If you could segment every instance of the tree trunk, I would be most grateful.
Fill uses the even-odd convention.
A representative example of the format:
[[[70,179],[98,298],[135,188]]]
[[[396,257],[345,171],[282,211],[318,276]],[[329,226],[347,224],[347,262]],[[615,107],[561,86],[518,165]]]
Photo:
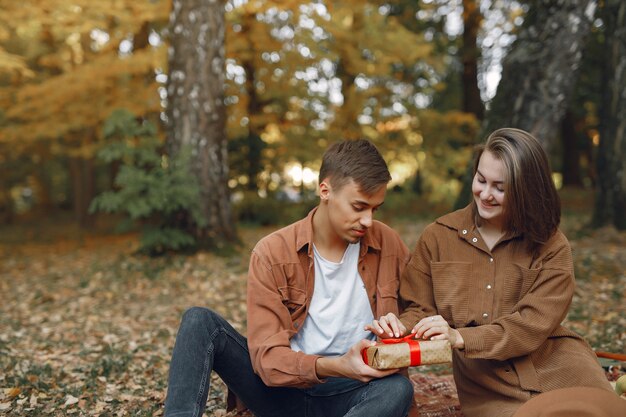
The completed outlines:
[[[474,114],[478,120],[482,120],[484,116],[484,106],[480,95],[480,91],[478,85],[478,59],[480,56],[480,50],[477,45],[477,34],[480,28],[482,17],[479,7],[476,0],[463,0],[463,20],[464,24],[463,41],[462,49],[461,53],[463,65],[463,111]]]
[[[81,228],[88,228],[93,226],[94,216],[90,214],[88,210],[91,202],[95,196],[95,175],[94,162],[93,158],[87,159],[80,157],[69,157],[69,169],[72,186],[72,193],[73,209],[76,221]]]
[[[7,186],[6,188],[3,183],[0,187],[0,224],[11,224],[14,218],[14,212],[12,199],[9,191]]]
[[[523,129],[533,134],[542,144],[546,152],[550,153],[575,83],[585,41],[591,27],[595,2],[591,0],[534,0],[529,3],[529,9],[517,38],[503,62],[502,76],[495,96],[481,128],[480,141],[482,142],[487,135],[498,128],[511,127]],[[470,162],[461,193],[454,207],[463,207],[471,197],[471,177],[472,165]]]
[[[261,162],[262,151],[265,147],[260,135],[261,131],[260,127],[253,123],[253,117],[260,114],[262,109],[259,100],[256,89],[256,75],[252,57],[243,61],[242,65],[246,74],[246,81],[245,86],[248,96],[247,112],[249,120],[248,129],[249,127],[248,135],[246,139],[246,160],[246,174],[248,177],[248,183],[246,188],[251,191],[258,191],[258,176],[263,168]]]
[[[194,233],[202,244],[218,244],[222,241],[234,241],[236,237],[231,211],[227,181],[228,176],[227,139],[225,130],[224,81],[225,63],[224,40],[225,34],[223,1],[207,0],[174,0],[170,20],[169,34],[170,38],[167,117],[168,121],[168,135],[167,142],[170,155],[175,156],[184,147],[190,147],[192,154],[192,171],[197,176],[201,191],[201,211],[207,222],[205,227],[195,226]]]
[[[576,127],[577,120],[573,113],[567,110],[563,118],[561,124],[562,161],[562,170],[563,185],[567,186],[582,187],[583,185],[580,169],[580,153],[578,135]]]
[[[586,38],[590,30],[593,19],[594,0],[535,0],[530,3],[530,9],[512,49],[504,59],[502,76],[487,119],[484,134],[501,127],[516,127],[528,131],[540,140],[545,149],[549,153],[558,134],[559,127],[574,86]]]
[[[605,2],[604,16],[605,28],[608,55],[605,65],[605,79],[600,117],[600,142],[597,163],[598,181],[593,222],[595,226],[612,225],[621,230],[626,229],[626,76],[626,2],[619,0],[609,0]]]
[[[358,74],[354,69],[345,64],[350,63],[349,52],[350,46],[339,46],[338,53],[338,60],[336,70],[336,75],[341,81],[341,92],[343,99],[343,103],[337,107],[334,119],[329,130],[335,134],[340,133],[342,138],[348,140],[353,140],[361,137],[362,132],[358,121],[358,117],[362,110],[358,102],[358,93],[355,85],[355,81]],[[356,33],[363,30],[364,24],[363,9],[357,9],[352,11],[352,19],[351,30]],[[352,42],[358,42],[353,40]]]

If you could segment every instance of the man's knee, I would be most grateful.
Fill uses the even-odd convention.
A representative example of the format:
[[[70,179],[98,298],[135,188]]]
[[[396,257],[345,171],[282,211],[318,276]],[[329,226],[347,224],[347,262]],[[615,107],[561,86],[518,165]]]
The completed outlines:
[[[388,417],[402,417],[406,416],[413,401],[413,397],[414,393],[412,384],[408,378],[402,375],[396,374],[371,382],[370,389],[368,396],[371,403],[368,407],[373,407],[376,411],[376,415]]]
[[[387,378],[387,382],[384,390],[386,393],[386,397],[397,411],[401,411],[405,415],[414,399],[414,391],[412,383],[407,377],[400,375],[394,375]]]
[[[202,307],[195,306],[187,309],[183,315],[181,322],[181,328],[183,327],[198,330],[205,330],[215,328],[219,319],[219,315],[212,310]]]
[[[413,385],[409,379],[403,376],[397,375],[396,378],[394,390],[397,392],[399,402],[405,404],[403,403],[410,404],[413,400],[414,394],[414,390]]]

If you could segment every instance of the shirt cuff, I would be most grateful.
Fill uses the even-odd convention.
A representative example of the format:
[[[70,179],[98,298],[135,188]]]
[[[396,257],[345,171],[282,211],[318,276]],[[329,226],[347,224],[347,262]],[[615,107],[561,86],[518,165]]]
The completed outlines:
[[[309,385],[313,385],[325,382],[325,380],[321,380],[317,375],[316,370],[316,363],[317,359],[321,358],[321,355],[315,355],[303,354],[300,362],[299,367],[300,377],[305,384]]]
[[[471,357],[473,353],[476,353],[484,350],[484,338],[480,337],[480,332],[472,331],[476,329],[468,328],[461,328],[457,329],[461,335],[464,341],[464,351],[466,357]]]

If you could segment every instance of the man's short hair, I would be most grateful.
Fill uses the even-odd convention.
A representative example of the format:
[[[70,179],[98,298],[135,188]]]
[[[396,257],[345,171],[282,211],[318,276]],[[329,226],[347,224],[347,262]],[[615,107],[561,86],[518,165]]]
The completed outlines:
[[[327,178],[333,188],[339,189],[351,180],[355,182],[362,193],[373,194],[382,186],[387,184],[391,179],[387,164],[376,147],[369,140],[360,139],[356,140],[348,140],[331,145],[324,154],[319,176],[319,184]]]

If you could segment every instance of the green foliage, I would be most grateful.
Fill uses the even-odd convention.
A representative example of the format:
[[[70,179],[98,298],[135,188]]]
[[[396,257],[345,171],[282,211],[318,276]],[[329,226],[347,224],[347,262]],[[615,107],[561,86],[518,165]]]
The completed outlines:
[[[431,221],[438,216],[443,214],[449,211],[449,205],[441,202],[433,202],[423,196],[417,195],[408,185],[404,188],[396,187],[388,190],[385,198],[385,202],[376,217],[387,224],[401,220],[415,221],[417,219],[423,219]]]
[[[104,192],[94,199],[90,208],[90,212],[123,213],[134,222],[142,225],[142,233],[140,251],[154,255],[161,254],[168,250],[179,250],[193,247],[196,243],[194,237],[185,229],[184,220],[190,217],[195,224],[201,225],[205,223],[200,213],[199,186],[195,177],[190,171],[190,152],[182,151],[173,159],[160,152],[161,145],[156,135],[156,128],[148,122],[139,123],[131,113],[125,110],[116,110],[104,124],[104,136],[111,141],[98,153],[98,157],[107,163],[120,162],[121,166],[115,180],[116,189]]]
[[[299,202],[284,201],[276,196],[269,196],[265,198],[260,197],[257,193],[251,192],[243,192],[243,198],[234,205],[235,213],[235,217],[238,222],[267,226],[270,225],[282,225],[291,223],[304,217],[318,202],[311,199]]]

